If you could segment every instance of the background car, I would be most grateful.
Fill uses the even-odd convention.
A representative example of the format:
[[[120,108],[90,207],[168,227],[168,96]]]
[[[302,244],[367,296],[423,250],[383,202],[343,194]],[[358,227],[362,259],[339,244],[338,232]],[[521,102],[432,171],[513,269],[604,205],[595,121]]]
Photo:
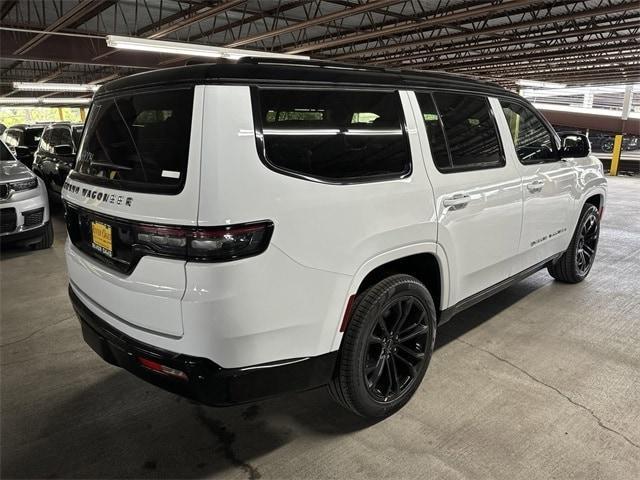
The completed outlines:
[[[613,151],[615,136],[610,134],[602,133],[596,133],[589,136],[593,149],[604,152],[609,153]],[[625,151],[630,151],[640,149],[640,143],[638,137],[630,135],[624,135],[622,143],[622,149]]]
[[[49,248],[53,243],[54,236],[53,229],[50,219],[49,205],[46,190],[42,181],[37,177],[24,165],[16,159],[4,143],[0,141],[0,243],[25,245],[37,249]]]
[[[6,145],[15,156],[18,161],[31,168],[36,150],[45,126],[43,125],[35,125],[20,124],[7,128],[3,134],[3,139]]]
[[[75,164],[76,154],[83,128],[83,124],[58,123],[46,126],[34,155],[33,170],[38,176],[42,178],[50,195],[55,199],[59,199],[63,185],[67,176]]]

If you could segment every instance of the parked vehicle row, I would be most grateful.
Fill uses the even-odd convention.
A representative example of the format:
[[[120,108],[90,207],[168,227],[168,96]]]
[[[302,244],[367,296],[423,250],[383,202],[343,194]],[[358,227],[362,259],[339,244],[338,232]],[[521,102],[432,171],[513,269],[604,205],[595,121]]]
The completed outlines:
[[[589,137],[592,147],[595,150],[610,153],[613,151],[615,136],[613,135],[605,133],[591,133]],[[640,149],[640,138],[632,135],[624,135],[622,141],[622,151],[632,151]]]
[[[43,180],[49,194],[54,200],[59,200],[62,187],[67,176],[75,164],[76,155],[80,142],[83,125],[66,122],[57,122],[45,125],[15,125],[7,129],[3,134],[3,138],[8,147],[18,160],[28,167]]]
[[[576,284],[588,275],[596,254],[600,218],[605,205],[606,183],[600,161],[590,154],[589,140],[578,134],[561,138],[529,102],[499,86],[446,74],[397,72],[315,62],[247,59],[233,64],[200,65],[141,74],[107,83],[96,93],[75,168],[62,187],[69,239],[66,246],[71,298],[87,342],[101,357],[153,383],[208,404],[227,405],[327,384],[336,401],[360,415],[380,418],[401,409],[420,385],[432,354],[437,327],[462,310],[544,267],[557,280]]]
[[[19,161],[29,168],[32,168],[34,154],[38,146],[43,131],[45,127],[44,125],[34,125],[18,124],[6,129],[2,138],[7,146]]]
[[[34,153],[33,170],[44,181],[49,193],[54,199],[59,200],[61,195],[63,185],[69,173],[75,166],[77,150],[79,146],[82,133],[83,124],[55,123],[46,127],[42,134],[38,147]]]

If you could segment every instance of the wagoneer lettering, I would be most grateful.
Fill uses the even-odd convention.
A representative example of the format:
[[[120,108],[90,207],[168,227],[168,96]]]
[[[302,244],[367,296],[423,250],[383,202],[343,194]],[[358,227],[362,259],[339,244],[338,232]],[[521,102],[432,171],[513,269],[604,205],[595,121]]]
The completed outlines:
[[[589,274],[598,246],[600,216],[606,200],[606,180],[585,136],[560,137],[526,100],[493,84],[440,73],[411,73],[310,61],[242,59],[236,62],[189,66],[140,74],[106,83],[97,93],[85,129],[78,163],[63,190],[69,239],[66,246],[70,296],[88,344],[104,359],[164,388],[210,405],[229,405],[327,385],[336,401],[359,415],[384,418],[404,406],[421,384],[432,355],[437,327],[460,311],[543,267],[557,280],[576,284]]]

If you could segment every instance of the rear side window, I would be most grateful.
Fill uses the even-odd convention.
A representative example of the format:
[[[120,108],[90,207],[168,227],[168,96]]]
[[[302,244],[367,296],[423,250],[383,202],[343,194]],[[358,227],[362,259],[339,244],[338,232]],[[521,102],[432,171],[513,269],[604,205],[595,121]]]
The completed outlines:
[[[398,92],[382,92],[255,89],[254,93],[258,147],[265,162],[277,170],[328,182],[361,182],[404,177],[411,172],[411,160],[400,100]]]
[[[8,130],[5,135],[5,143],[9,146],[14,147],[19,145],[21,137],[21,132],[17,130]]]
[[[492,168],[504,166],[505,162],[498,136],[497,128],[488,99],[483,96],[436,92],[432,95],[422,94],[417,95],[429,137],[429,141],[436,166],[443,172]],[[445,163],[444,144],[448,147],[448,164]]]
[[[176,90],[148,93],[138,93],[101,99],[94,102],[85,128],[86,132],[81,150],[78,155],[77,171],[86,181],[115,188],[144,192],[174,194],[179,192],[184,184],[187,169],[193,105],[193,89]]]
[[[521,104],[504,100],[500,102],[510,130],[517,155],[521,163],[528,164],[557,161],[559,159],[554,138],[550,132],[533,111]]]

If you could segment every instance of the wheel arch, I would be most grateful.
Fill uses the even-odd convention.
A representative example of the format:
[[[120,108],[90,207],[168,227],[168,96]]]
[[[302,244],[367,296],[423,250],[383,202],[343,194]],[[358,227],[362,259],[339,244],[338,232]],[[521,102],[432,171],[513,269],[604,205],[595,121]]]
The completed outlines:
[[[333,349],[339,349],[342,337],[340,328],[351,304],[350,299],[370,286],[391,275],[401,273],[412,275],[426,285],[432,295],[437,313],[446,306],[449,293],[449,267],[445,256],[439,254],[439,250],[435,243],[427,243],[399,248],[379,255],[367,261],[359,268],[354,276],[348,293],[344,301],[344,305],[333,345]]]
[[[592,204],[593,205],[599,210],[604,207],[604,194],[600,193],[592,193],[587,196],[587,197],[584,202],[583,207],[584,209],[584,205],[588,204]]]

